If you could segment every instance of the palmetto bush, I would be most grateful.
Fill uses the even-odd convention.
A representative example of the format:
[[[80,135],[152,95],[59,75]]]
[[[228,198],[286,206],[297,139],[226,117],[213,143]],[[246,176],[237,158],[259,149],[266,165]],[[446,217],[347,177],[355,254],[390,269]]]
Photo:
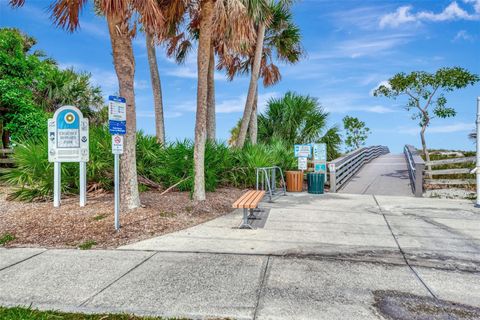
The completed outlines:
[[[233,149],[222,143],[207,142],[205,156],[205,169],[206,191],[212,191],[221,186],[253,187],[255,183],[255,168],[276,165],[287,171],[296,165],[291,144],[290,146],[280,140],[273,140],[268,144],[246,145],[244,149]],[[137,169],[138,175],[166,188],[179,183],[176,188],[182,191],[191,191],[193,187],[193,142],[189,140],[178,141],[162,146],[158,144],[155,137],[139,132],[137,136]],[[11,197],[23,201],[44,200],[51,199],[53,192],[53,164],[48,162],[47,150],[48,144],[46,138],[35,140],[27,140],[15,146],[13,156],[16,166],[0,177],[0,179],[14,187]],[[111,152],[111,137],[106,126],[91,127],[90,134],[90,160],[87,165],[88,189],[93,190],[98,189],[111,190],[113,186],[113,156]],[[78,193],[79,172],[78,163],[62,163],[62,192],[66,194]],[[148,189],[144,185],[141,190]]]
[[[284,170],[290,170],[296,166],[296,160],[293,154],[293,146],[288,145],[281,140],[274,140],[269,144],[260,143],[255,145],[248,144],[242,149],[232,149],[234,164],[230,172],[228,179],[229,183],[235,186],[242,187],[254,187],[256,179],[255,168],[264,167],[278,166]]]

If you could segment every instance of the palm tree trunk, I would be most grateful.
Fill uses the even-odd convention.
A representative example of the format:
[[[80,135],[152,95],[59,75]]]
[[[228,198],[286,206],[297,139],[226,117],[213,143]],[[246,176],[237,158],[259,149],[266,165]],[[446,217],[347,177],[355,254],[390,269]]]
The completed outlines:
[[[165,134],[164,119],[163,108],[162,95],[161,84],[157,61],[156,56],[155,46],[153,37],[150,33],[146,32],[146,45],[149,65],[154,102],[155,125],[157,142],[163,145],[165,144]]]
[[[215,69],[215,56],[214,47],[212,44],[210,51],[210,55],[208,73],[208,82],[207,105],[207,140],[215,141],[216,137],[216,125],[215,102],[215,83],[214,79]]]
[[[255,93],[255,97],[251,116],[249,126],[249,130],[248,128],[250,141],[253,144],[257,144],[258,124],[258,83],[257,86]]]
[[[202,0],[200,5],[201,17],[199,32],[197,64],[198,70],[197,103],[195,134],[194,159],[194,190],[193,197],[194,201],[203,201],[206,199],[205,190],[205,174],[204,170],[205,166],[205,156],[207,104],[208,84],[208,75],[211,46],[211,40],[213,16],[213,8],[214,4],[213,0]]]
[[[123,30],[125,23],[120,17],[122,15],[110,16],[107,15],[107,19],[109,30],[113,54],[114,64],[119,84],[119,94],[126,99],[127,107],[126,106],[127,132],[124,138],[124,152],[121,158],[121,198],[129,209],[140,207],[140,201],[138,187],[136,161],[136,116],[135,105],[134,82],[135,63],[133,54],[131,38],[127,30]]]
[[[265,24],[262,22],[260,22],[258,28],[256,45],[253,66],[252,66],[250,83],[246,102],[236,146],[241,149],[244,145],[249,124],[255,97],[261,62],[263,50],[263,45],[265,33]]]

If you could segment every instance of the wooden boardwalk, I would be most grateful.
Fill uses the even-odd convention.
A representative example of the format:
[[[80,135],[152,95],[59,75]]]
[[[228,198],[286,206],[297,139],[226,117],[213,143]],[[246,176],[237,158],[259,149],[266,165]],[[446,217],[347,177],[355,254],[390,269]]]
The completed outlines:
[[[373,160],[362,168],[343,188],[339,190],[339,193],[362,194],[386,195],[405,196],[413,196],[408,173],[406,160],[404,154],[393,154],[389,153]]]

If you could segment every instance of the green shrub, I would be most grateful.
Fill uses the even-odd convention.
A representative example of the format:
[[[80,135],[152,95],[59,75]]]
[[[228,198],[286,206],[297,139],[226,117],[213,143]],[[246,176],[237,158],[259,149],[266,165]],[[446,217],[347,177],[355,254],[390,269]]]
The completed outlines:
[[[213,191],[220,186],[252,187],[255,183],[255,168],[259,167],[280,166],[284,171],[295,167],[296,163],[293,153],[293,147],[280,140],[272,140],[270,144],[247,145],[241,150],[229,148],[225,143],[207,143],[205,154],[205,187],[207,191]],[[177,187],[180,191],[193,191],[193,157],[194,145],[191,140],[178,141],[168,144],[164,147],[157,143],[155,137],[139,132],[137,136],[137,171],[139,175],[146,178],[167,188],[180,182]],[[53,191],[53,164],[48,162],[47,150],[48,146],[46,135],[41,138],[26,140],[14,148],[13,159],[17,165],[0,178],[16,188],[10,197],[23,201],[44,200],[51,199]],[[89,188],[111,190],[113,185],[113,156],[111,152],[111,136],[105,126],[97,126],[90,129],[90,160],[87,166],[87,176]],[[68,194],[78,193],[79,171],[77,163],[62,163],[62,192]],[[148,190],[147,186],[140,185],[140,191]]]

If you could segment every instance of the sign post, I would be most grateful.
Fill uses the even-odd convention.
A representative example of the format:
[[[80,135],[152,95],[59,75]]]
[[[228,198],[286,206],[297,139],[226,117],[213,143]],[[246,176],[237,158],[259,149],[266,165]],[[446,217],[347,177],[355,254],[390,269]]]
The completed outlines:
[[[114,96],[109,96],[109,129],[112,136],[112,152],[114,155],[114,212],[115,230],[118,231],[120,227],[120,221],[119,217],[120,205],[120,156],[123,152],[123,146],[124,142],[123,135],[126,134],[126,102],[125,98]]]
[[[52,119],[48,119],[48,161],[54,163],[54,207],[59,207],[61,202],[61,162],[79,162],[80,179],[80,206],[85,206],[86,202],[86,164],[89,160],[89,130],[88,119],[84,119],[80,110],[73,106],[64,106],[56,110]]]

